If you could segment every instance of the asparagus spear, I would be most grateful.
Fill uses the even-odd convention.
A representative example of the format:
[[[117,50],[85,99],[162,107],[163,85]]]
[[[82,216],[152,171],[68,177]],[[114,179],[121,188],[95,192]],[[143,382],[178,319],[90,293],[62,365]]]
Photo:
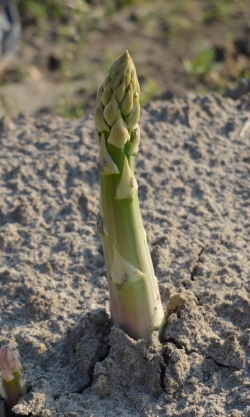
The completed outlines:
[[[143,338],[149,335],[151,331],[161,328],[164,322],[164,314],[159,292],[157,278],[155,277],[140,210],[137,191],[138,185],[134,175],[134,156],[137,154],[140,140],[140,133],[138,122],[140,114],[139,93],[140,89],[134,64],[127,50],[111,67],[97,94],[97,103],[94,116],[96,127],[96,138],[100,148],[97,164],[97,168],[100,173],[100,189],[99,212],[97,218],[97,231],[100,235],[103,247],[109,288],[111,317],[113,324],[119,325],[129,336],[135,339]]]
[[[0,387],[0,395],[4,398],[6,405],[7,417],[13,417],[17,415],[12,411],[12,407],[17,404],[19,399],[26,394],[25,380],[23,375],[21,366],[19,352],[13,345],[9,344],[3,346],[0,350],[0,368],[1,372]]]

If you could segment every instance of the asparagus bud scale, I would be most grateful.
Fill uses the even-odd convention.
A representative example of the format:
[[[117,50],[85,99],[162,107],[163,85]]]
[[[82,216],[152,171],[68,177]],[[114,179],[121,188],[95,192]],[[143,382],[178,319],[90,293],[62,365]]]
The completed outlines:
[[[7,416],[9,417],[17,415],[11,411],[12,407],[17,404],[19,399],[26,394],[25,380],[23,375],[21,366],[19,352],[13,345],[9,344],[3,346],[0,350],[0,369],[1,373],[0,386],[0,394],[5,401],[6,405]]]
[[[96,127],[96,138],[99,145],[99,153],[97,163],[97,168],[100,173],[100,189],[99,212],[97,218],[97,231],[101,238],[105,260],[110,299],[110,306],[112,323],[118,325],[132,338],[139,339],[146,337],[154,330],[161,328],[165,319],[160,297],[157,278],[155,277],[140,210],[137,191],[138,187],[134,174],[134,156],[137,154],[140,140],[140,132],[138,124],[140,113],[139,94],[140,90],[134,64],[127,50],[111,67],[97,94],[97,103],[94,116]]]

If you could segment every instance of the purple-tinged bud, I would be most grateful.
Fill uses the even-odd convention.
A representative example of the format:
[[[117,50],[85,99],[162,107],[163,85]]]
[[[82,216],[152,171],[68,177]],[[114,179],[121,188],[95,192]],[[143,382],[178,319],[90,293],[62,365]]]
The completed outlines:
[[[0,363],[1,377],[8,382],[14,379],[13,372],[19,372],[21,368],[20,358],[18,350],[12,345],[10,344],[8,345],[4,345],[0,350]]]

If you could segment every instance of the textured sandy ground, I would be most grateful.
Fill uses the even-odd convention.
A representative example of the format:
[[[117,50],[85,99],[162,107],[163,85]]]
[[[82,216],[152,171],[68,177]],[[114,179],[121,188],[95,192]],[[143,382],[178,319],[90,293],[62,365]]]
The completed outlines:
[[[95,230],[98,199],[99,180],[95,165],[98,148],[93,135],[94,125],[92,117],[75,121],[48,117],[37,119],[21,115],[14,121],[2,119],[0,132],[0,344],[12,343],[18,346],[26,371],[29,394],[20,401],[15,410],[24,415],[63,417],[163,416],[230,417],[250,416],[250,267],[249,263],[250,215],[250,95],[246,94],[237,101],[215,95],[176,97],[170,102],[152,102],[143,110],[140,124],[142,136],[140,152],[137,157],[136,170],[143,218],[168,320],[161,344],[155,332],[149,340],[134,342],[116,327],[111,329],[108,313],[108,293],[101,245]],[[0,399],[0,416],[4,416],[3,403]]]

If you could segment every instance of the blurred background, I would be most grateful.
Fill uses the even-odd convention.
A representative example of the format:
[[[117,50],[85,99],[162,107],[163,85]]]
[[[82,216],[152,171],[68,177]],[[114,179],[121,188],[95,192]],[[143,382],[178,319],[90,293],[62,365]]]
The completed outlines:
[[[0,116],[7,114],[14,116],[21,112],[30,112],[34,114],[48,113],[73,118],[83,117],[93,112],[97,88],[103,82],[105,74],[113,62],[127,49],[135,63],[141,88],[141,105],[146,104],[149,100],[160,99],[170,99],[176,94],[191,92],[202,94],[209,91],[235,95],[233,88],[238,87],[250,91],[250,0],[65,0],[13,0],[18,9],[22,30],[20,49],[5,66],[0,64]]]

